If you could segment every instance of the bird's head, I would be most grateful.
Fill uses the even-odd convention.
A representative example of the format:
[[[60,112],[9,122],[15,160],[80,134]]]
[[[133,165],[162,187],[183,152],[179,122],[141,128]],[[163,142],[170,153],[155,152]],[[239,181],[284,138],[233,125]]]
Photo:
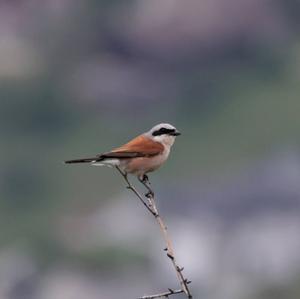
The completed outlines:
[[[175,140],[176,136],[178,136],[182,134],[173,126],[167,123],[162,123],[155,126],[149,131],[146,133],[147,137],[148,137],[157,142],[159,142],[167,146],[172,146]]]

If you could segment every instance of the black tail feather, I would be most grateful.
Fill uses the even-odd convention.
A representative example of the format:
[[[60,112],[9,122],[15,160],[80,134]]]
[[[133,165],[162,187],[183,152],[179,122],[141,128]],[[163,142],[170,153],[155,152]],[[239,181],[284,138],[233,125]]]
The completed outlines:
[[[87,158],[79,159],[69,160],[65,161],[66,164],[81,163],[89,163],[94,161],[98,159],[95,157],[93,158]]]

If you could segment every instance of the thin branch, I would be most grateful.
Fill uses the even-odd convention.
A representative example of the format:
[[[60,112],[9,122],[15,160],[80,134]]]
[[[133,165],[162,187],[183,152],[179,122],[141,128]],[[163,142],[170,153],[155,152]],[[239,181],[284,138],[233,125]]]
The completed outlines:
[[[181,290],[175,290],[169,289],[169,291],[157,294],[151,295],[147,295],[137,298],[138,299],[148,299],[163,298],[163,297],[167,298],[171,295],[180,294],[180,293],[184,293],[184,291],[180,289]]]
[[[120,173],[123,177],[127,183],[128,184],[127,189],[133,191],[143,204],[152,215],[156,217],[156,215],[149,205],[143,198],[140,194],[129,181],[126,173],[123,173],[123,172],[117,165],[116,168]]]
[[[192,298],[192,296],[189,290],[188,285],[188,281],[184,276],[182,272],[183,268],[178,265],[175,256],[172,242],[168,234],[167,229],[167,228],[158,212],[153,194],[155,194],[153,192],[148,194],[148,197],[152,204],[152,208],[154,212],[157,216],[155,217],[159,225],[165,241],[167,245],[166,249],[168,258],[170,259],[173,265],[182,288],[184,292],[187,296],[188,298]],[[149,187],[149,185],[147,189],[151,188]]]
[[[124,174],[120,168],[116,166],[117,169],[121,174],[127,183],[128,184],[127,188],[133,191],[144,205],[150,213],[154,216],[160,227],[160,229],[166,244],[166,248],[165,249],[167,256],[171,261],[175,270],[177,276],[181,286],[181,290],[175,291],[169,289],[169,293],[164,293],[156,295],[142,297],[142,299],[165,297],[168,298],[168,296],[175,294],[182,293],[184,292],[186,294],[187,298],[192,299],[192,295],[189,289],[188,284],[191,282],[183,276],[183,270],[184,268],[179,266],[176,261],[172,242],[168,234],[167,228],[164,222],[159,214],[155,201],[154,197],[154,193],[150,186],[147,184],[147,180],[140,180],[142,184],[146,187],[149,192],[145,195],[148,201],[148,204],[136,189],[129,181],[126,173]]]

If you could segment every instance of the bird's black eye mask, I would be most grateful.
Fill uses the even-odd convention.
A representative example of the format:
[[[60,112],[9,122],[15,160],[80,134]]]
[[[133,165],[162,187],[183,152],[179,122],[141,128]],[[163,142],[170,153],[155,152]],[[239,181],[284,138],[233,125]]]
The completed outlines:
[[[162,127],[164,128],[160,128],[160,129],[153,132],[152,135],[154,136],[158,136],[166,134],[167,135],[172,135],[177,131],[174,129],[169,129]]]

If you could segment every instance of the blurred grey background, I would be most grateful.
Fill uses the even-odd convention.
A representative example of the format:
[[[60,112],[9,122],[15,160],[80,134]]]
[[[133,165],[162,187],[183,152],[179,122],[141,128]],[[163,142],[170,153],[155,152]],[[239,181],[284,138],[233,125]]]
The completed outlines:
[[[178,286],[175,274],[162,249],[164,245],[155,222],[131,193],[115,170],[84,165],[68,166],[62,164],[62,160],[92,155],[119,145],[160,122],[171,122],[184,134],[177,139],[168,163],[150,177],[157,194],[159,207],[172,235],[180,264],[185,266],[185,273],[193,282],[191,286],[195,299],[295,299],[300,297],[300,99],[300,5],[298,0],[207,0],[197,1],[163,0],[141,1],[1,0],[0,5],[0,129],[1,134],[0,203],[0,299],[83,299],[132,298]]]

